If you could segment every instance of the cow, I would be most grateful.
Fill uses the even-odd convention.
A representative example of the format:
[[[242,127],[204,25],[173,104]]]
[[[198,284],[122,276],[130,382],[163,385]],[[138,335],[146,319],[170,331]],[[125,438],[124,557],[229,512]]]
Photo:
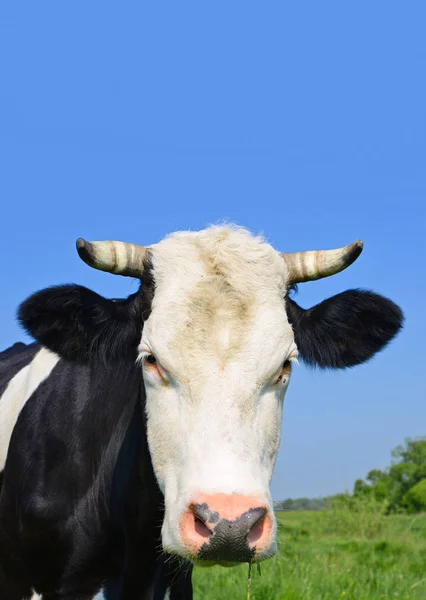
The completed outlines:
[[[62,285],[38,291],[22,303],[18,311],[19,321],[36,343],[6,353],[0,381],[1,475],[0,518],[0,589],[5,600],[20,600],[37,593],[45,600],[91,599],[101,588],[107,598],[125,600],[139,598],[191,598],[191,565],[254,563],[270,558],[276,551],[276,525],[269,486],[280,442],[283,401],[296,360],[324,369],[346,369],[365,362],[389,343],[403,326],[402,310],[390,300],[370,291],[350,289],[305,310],[294,301],[295,285],[336,274],[352,264],[363,250],[361,241],[333,250],[279,253],[262,238],[236,226],[225,225],[194,232],[178,232],[149,247],[121,242],[76,242],[80,258],[95,269],[140,280],[139,290],[124,300],[109,300],[80,285]]]

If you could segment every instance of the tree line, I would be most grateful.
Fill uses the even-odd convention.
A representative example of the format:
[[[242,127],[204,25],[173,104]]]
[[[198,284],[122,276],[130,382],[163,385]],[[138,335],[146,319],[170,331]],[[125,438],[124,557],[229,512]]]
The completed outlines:
[[[364,479],[356,479],[352,493],[340,494],[332,496],[317,498],[291,498],[274,503],[275,510],[285,511],[308,510],[321,510],[331,505],[336,500],[343,496],[363,500],[371,499],[383,505],[387,513],[411,513],[426,512],[426,437],[406,438],[405,443],[392,450],[392,464],[384,470],[376,469],[371,470]]]

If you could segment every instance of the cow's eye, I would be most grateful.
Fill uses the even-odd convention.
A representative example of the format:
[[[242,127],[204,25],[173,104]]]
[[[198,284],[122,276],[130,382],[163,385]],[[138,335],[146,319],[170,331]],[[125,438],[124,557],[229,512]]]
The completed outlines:
[[[296,359],[297,361],[297,355],[294,353],[288,357],[283,363],[281,370],[278,376],[275,381],[275,384],[283,383],[287,382],[291,373],[292,365],[292,364]]]
[[[148,354],[147,356],[146,354],[145,361],[149,364],[154,365],[158,362],[157,361],[156,357],[152,354]]]
[[[168,375],[157,359],[155,355],[147,352],[143,356],[143,363],[145,372],[152,374],[150,375],[155,375],[161,379],[164,383],[168,381]]]

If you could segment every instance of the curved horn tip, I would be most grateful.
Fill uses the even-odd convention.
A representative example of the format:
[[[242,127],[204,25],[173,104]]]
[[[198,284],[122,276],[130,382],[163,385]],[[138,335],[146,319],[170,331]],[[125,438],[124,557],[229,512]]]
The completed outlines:
[[[79,256],[83,261],[92,266],[92,243],[88,242],[82,238],[78,238],[76,241],[76,248]]]
[[[352,252],[354,260],[360,255],[363,250],[364,244],[362,240],[358,239],[351,245],[352,247]]]
[[[84,249],[86,245],[86,241],[83,238],[79,237],[76,241],[76,245],[77,251]]]

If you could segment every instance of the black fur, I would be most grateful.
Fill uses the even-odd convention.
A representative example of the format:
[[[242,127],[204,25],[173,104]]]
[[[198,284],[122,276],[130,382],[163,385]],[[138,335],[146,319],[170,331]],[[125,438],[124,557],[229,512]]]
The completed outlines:
[[[354,366],[368,361],[374,354],[383,349],[402,327],[403,317],[401,309],[389,299],[368,291],[354,289],[338,294],[305,311],[290,296],[286,300],[286,308],[289,321],[293,327],[296,343],[302,360],[312,366],[340,369]]]
[[[34,294],[21,305],[18,312],[18,318],[24,328],[44,346],[65,358],[84,362],[94,357],[98,360],[106,360],[119,357],[123,352],[128,353],[132,351],[140,338],[142,325],[141,314],[143,298],[138,292],[123,302],[113,302],[84,287],[75,285],[63,285],[46,289]]]

